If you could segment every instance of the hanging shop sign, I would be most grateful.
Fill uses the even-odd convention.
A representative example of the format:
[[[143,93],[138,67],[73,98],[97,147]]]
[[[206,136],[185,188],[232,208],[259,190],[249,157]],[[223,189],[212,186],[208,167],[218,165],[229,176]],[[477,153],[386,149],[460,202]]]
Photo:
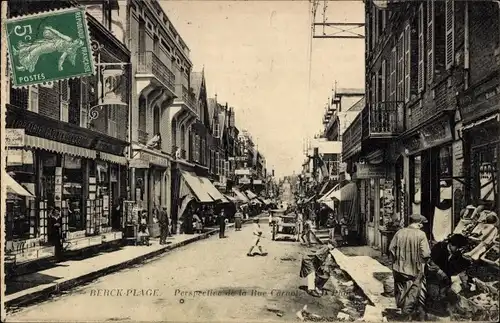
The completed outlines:
[[[386,175],[386,171],[385,167],[381,165],[377,165],[365,164],[356,163],[356,178],[359,179],[363,179],[376,178],[385,177]]]
[[[76,125],[54,119],[11,105],[7,104],[6,124],[6,128],[21,129],[28,135],[46,139],[84,148],[93,149],[117,155],[123,155],[124,149],[127,147],[128,143],[119,139],[104,135],[85,128],[82,128]]]
[[[249,175],[251,174],[251,170],[249,169],[236,169],[235,171],[235,175]]]
[[[420,134],[422,138],[425,149],[437,146],[444,143],[451,141],[453,138],[453,134],[451,130],[449,118],[445,117],[440,120],[429,125],[421,129]]]
[[[262,184],[262,180],[258,179],[254,179],[256,180],[253,180],[253,184],[256,185],[261,185]]]
[[[500,78],[496,77],[488,81],[481,85],[467,91],[458,98],[458,104],[464,124],[471,122],[496,111],[500,111]]]
[[[23,147],[24,145],[25,132],[24,129],[6,129],[5,132],[5,143],[6,147]]]

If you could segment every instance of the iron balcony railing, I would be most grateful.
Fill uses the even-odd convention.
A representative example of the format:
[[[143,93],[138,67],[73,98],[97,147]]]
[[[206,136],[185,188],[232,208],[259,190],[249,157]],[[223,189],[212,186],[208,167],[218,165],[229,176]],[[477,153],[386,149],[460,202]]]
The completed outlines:
[[[164,85],[173,89],[175,88],[175,75],[152,51],[148,51],[143,53],[139,53],[138,55],[137,74],[152,74],[161,81]]]
[[[141,129],[138,129],[138,139],[139,143],[143,144],[147,144],[148,138],[148,134],[145,130]]]
[[[176,87],[176,94],[178,98],[175,100],[180,101],[182,101],[186,105],[194,112],[196,112],[196,102],[193,93],[189,91],[187,87],[182,84],[177,84]]]
[[[372,138],[382,138],[396,136],[403,131],[401,122],[403,118],[398,115],[403,112],[404,104],[405,103],[396,101],[387,101],[385,102],[379,102],[365,106],[362,112],[363,118],[363,122],[362,126],[363,130],[363,139]]]

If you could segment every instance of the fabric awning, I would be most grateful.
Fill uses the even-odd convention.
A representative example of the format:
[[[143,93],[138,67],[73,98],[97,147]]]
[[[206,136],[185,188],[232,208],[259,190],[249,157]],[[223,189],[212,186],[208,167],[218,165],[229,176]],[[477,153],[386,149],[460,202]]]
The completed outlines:
[[[258,197],[256,194],[249,190],[246,190],[245,192],[247,195],[249,199],[254,199]]]
[[[206,188],[206,186],[202,180],[197,176],[196,175],[186,171],[181,171],[183,177],[192,191],[194,195],[199,202],[204,203],[214,202],[213,198],[211,197]]]
[[[337,190],[339,190],[339,184],[337,184],[330,190],[319,199],[318,198],[318,202],[321,202],[326,201],[330,199],[330,195]]]
[[[245,202],[248,202],[248,199],[242,192],[235,188],[232,188],[233,194],[234,192],[238,200]]]
[[[199,177],[205,187],[206,190],[213,200],[218,201],[225,203],[229,202],[227,198],[212,184],[208,178],[204,177]]]
[[[334,201],[332,200],[328,201],[325,201],[321,203],[325,205],[328,207],[332,210],[336,209],[334,207]]]
[[[91,159],[96,159],[96,151],[85,148],[70,145],[46,139],[28,135],[25,135],[25,146],[59,153],[64,154],[80,157]]]
[[[237,202],[238,200],[238,199],[232,196],[226,194],[224,195],[229,201],[233,202]]]
[[[5,182],[7,191],[7,193],[33,198],[36,197],[25,188],[11,177],[7,172],[3,171],[3,175],[2,177]]]
[[[311,197],[305,199],[303,203],[304,204],[306,204],[310,202],[314,199],[316,195],[312,195]]]
[[[100,158],[101,159],[117,164],[123,165],[127,165],[127,158],[123,156],[120,156],[106,153],[102,152],[99,152]]]

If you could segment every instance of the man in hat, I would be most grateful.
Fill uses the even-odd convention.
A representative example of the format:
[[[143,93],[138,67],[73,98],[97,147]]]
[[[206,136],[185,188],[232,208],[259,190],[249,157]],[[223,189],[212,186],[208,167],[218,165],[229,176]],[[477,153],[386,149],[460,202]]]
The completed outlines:
[[[389,247],[389,251],[393,262],[392,266],[395,286],[394,290],[397,307],[401,309],[402,314],[406,316],[403,320],[425,320],[426,283],[425,276],[425,267],[431,256],[430,247],[425,233],[421,230],[423,223],[427,223],[427,219],[423,216],[419,214],[414,214],[410,216],[410,224],[405,228],[399,230],[394,236]]]

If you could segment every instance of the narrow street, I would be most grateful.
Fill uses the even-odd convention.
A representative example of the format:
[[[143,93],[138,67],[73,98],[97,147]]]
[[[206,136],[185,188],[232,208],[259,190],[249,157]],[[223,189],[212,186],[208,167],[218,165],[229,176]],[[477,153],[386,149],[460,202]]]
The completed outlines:
[[[228,230],[225,240],[215,236],[176,250],[143,264],[102,278],[90,284],[71,291],[66,294],[24,309],[9,316],[9,321],[40,321],[57,319],[61,321],[76,321],[85,312],[85,319],[89,321],[123,320],[138,321],[236,321],[240,322],[257,321],[284,321],[297,320],[296,313],[306,304],[309,312],[319,315],[326,321],[335,321],[338,311],[350,302],[347,298],[353,299],[332,275],[328,295],[315,299],[299,287],[306,284],[299,276],[302,255],[307,249],[295,242],[275,241],[270,240],[271,234],[266,221],[262,218],[261,223],[265,230],[264,248],[270,253],[265,257],[247,257],[246,254],[252,241],[252,225],[246,224],[241,231]],[[185,294],[194,291],[206,292],[206,296],[201,295],[195,296]],[[121,290],[122,295],[118,297],[117,290]],[[360,295],[354,298],[361,301]]]

